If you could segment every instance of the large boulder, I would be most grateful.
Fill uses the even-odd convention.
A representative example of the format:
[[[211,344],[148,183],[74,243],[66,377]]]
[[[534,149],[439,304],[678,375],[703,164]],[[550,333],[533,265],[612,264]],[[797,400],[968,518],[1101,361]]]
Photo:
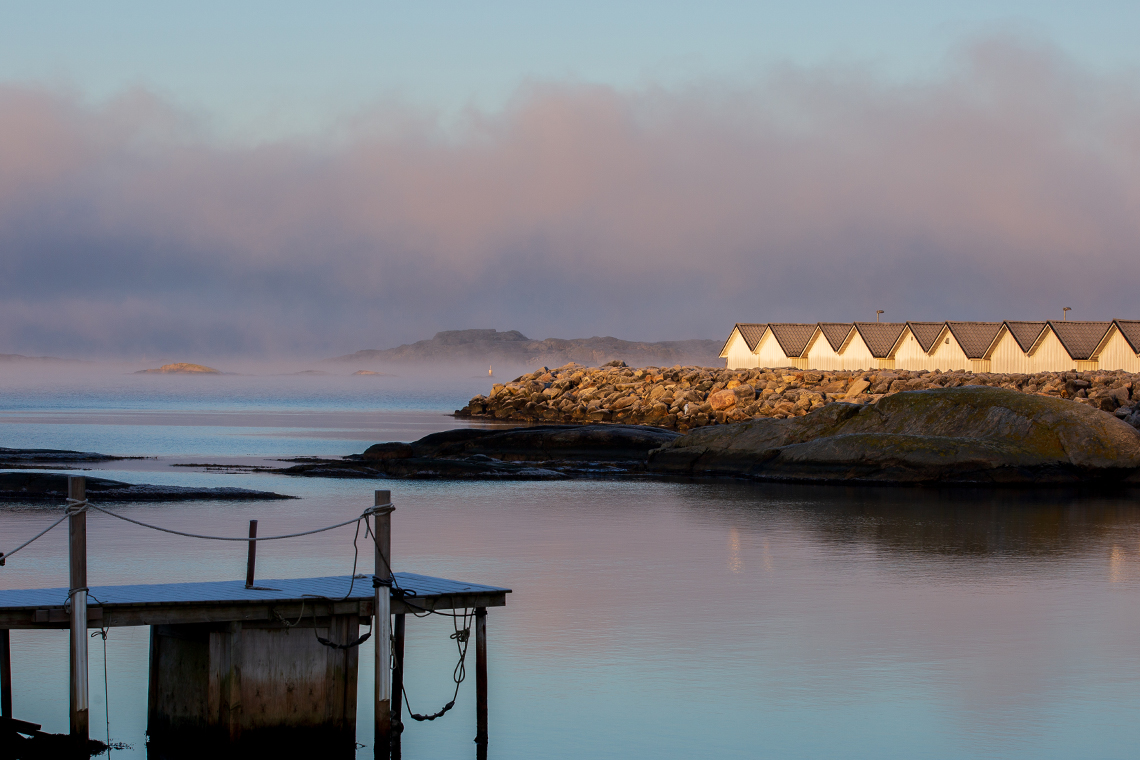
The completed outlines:
[[[1116,417],[1085,404],[994,388],[974,386],[957,388],[905,392],[882,398],[876,405],[830,404],[802,417],[757,420],[733,425],[698,429],[649,454],[649,471],[665,474],[746,476],[770,480],[921,483],[1052,483],[1124,480],[1140,473],[1140,433]]]

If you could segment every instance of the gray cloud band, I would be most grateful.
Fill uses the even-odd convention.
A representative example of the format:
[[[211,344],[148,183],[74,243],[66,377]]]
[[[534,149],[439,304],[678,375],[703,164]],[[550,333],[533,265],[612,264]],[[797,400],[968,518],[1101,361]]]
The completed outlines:
[[[719,336],[737,320],[866,320],[879,308],[914,319],[1051,318],[1063,301],[1085,318],[1135,317],[1140,184],[1140,88],[1132,75],[1088,72],[1047,48],[997,38],[969,46],[934,81],[891,84],[860,70],[779,70],[740,87],[710,80],[679,89],[627,91],[557,84],[527,86],[501,114],[474,113],[447,129],[421,115],[383,108],[348,122],[338,136],[254,146],[220,145],[197,130],[190,118],[142,91],[93,107],[67,95],[14,85],[0,87],[0,352],[126,355],[168,350],[321,356],[418,339],[440,329],[476,326],[520,329],[535,337],[613,334],[637,340]]]

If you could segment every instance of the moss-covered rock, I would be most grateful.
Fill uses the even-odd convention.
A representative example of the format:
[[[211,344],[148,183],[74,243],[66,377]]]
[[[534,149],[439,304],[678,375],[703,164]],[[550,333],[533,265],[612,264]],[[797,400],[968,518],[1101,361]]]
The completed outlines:
[[[698,429],[650,453],[649,468],[660,473],[703,475],[741,475],[773,480],[978,483],[1050,483],[1125,479],[1140,471],[1140,432],[1110,414],[1085,404],[1002,389],[975,386],[896,393],[873,405],[831,404],[801,417],[756,420],[738,424]]]

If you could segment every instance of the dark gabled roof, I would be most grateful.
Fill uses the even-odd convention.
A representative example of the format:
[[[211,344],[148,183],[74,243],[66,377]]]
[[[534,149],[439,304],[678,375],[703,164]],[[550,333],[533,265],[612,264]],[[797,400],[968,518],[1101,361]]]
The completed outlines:
[[[945,326],[945,322],[906,322],[907,325],[924,351],[929,352]]]
[[[864,342],[875,358],[887,358],[901,335],[907,323],[854,322],[854,326],[859,332]]]
[[[1113,320],[1115,324],[1133,351],[1140,354],[1140,321],[1124,320]]]
[[[853,327],[852,323],[819,323],[819,328],[831,347],[833,351],[838,352]]]
[[[746,323],[737,325],[750,350],[754,350],[763,336],[768,326],[766,323]]]
[[[946,324],[967,357],[971,359],[983,359],[1003,326],[1001,322],[948,322]]]
[[[1043,322],[1017,321],[1005,321],[1005,325],[1023,352],[1028,353],[1034,345],[1044,329],[1047,323]]]
[[[768,325],[786,357],[797,357],[801,356],[816,329],[817,324],[781,323],[769,323]]]
[[[768,324],[760,323],[736,323],[734,326],[734,331],[739,331],[750,351],[754,351],[756,346],[762,337]],[[720,354],[722,357],[729,344],[728,343],[732,337],[732,331],[722,348]]]
[[[1047,323],[1053,330],[1071,358],[1075,360],[1088,360],[1095,351],[1111,326],[1112,322],[1097,322],[1059,321],[1051,320]]]

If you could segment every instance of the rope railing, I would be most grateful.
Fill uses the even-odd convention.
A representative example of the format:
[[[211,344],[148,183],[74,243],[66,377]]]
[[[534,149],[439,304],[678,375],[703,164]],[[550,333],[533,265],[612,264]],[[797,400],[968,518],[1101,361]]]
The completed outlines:
[[[84,499],[80,499],[66,498],[65,514],[38,534],[9,552],[0,552],[0,566],[4,566],[7,559],[19,551],[38,540],[71,516],[90,510],[95,510],[115,518],[150,529],[175,535],[203,540],[232,541],[242,542],[279,540],[300,537],[324,532],[356,523],[358,527],[361,520],[378,513],[390,510],[392,505],[385,505],[366,509],[358,517],[338,523],[306,531],[271,536],[247,537],[231,537],[199,534],[176,530],[148,523],[118,514],[103,507],[97,506]]]

